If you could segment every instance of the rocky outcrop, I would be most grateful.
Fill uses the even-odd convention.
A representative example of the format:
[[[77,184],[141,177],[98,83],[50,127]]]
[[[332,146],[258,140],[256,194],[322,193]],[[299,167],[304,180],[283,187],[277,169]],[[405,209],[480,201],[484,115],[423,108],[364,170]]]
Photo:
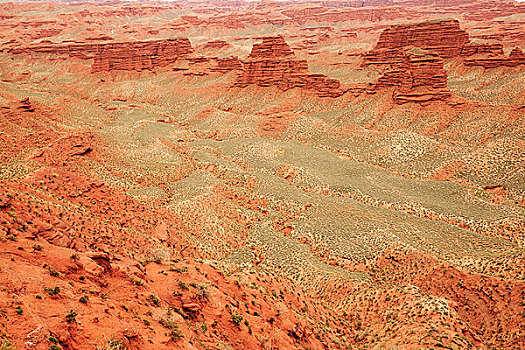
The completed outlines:
[[[237,70],[242,72],[243,67],[242,63],[237,56],[230,56],[232,57],[218,58],[215,59],[215,63],[216,65],[211,67],[210,70],[212,71],[224,73]]]
[[[447,74],[443,67],[443,59],[452,58],[466,58],[464,62],[466,66],[481,66],[487,68],[492,68],[504,66],[514,67],[525,63],[524,53],[516,47],[509,56],[505,57],[503,51],[503,45],[497,43],[493,44],[486,44],[470,43],[469,34],[460,28],[458,20],[441,20],[405,25],[395,25],[383,31],[375,48],[363,56],[363,66],[378,65],[389,65],[390,67],[375,83],[370,85],[369,92],[373,92],[390,87],[394,88],[393,98],[394,102],[400,104],[410,102],[423,103],[433,101],[441,101],[449,99],[451,94],[447,87]]]
[[[94,59],[92,70],[93,73],[97,72],[117,70],[131,70],[136,71],[147,70],[151,70],[157,67],[166,66],[173,63],[178,59],[192,53],[193,51],[190,41],[186,38],[179,38],[177,39],[170,39],[150,41],[124,42],[90,43],[52,44],[53,43],[10,49],[8,53],[17,54],[31,54],[56,57],[64,55],[81,59]]]
[[[404,55],[404,51],[400,49],[375,49],[368,52],[363,55],[363,61],[362,66],[380,65],[385,65],[399,63],[403,61]]]
[[[374,49],[363,55],[363,66],[399,64],[404,61],[407,49],[417,47],[438,55],[442,58],[465,58],[465,66],[480,66],[485,68],[508,67],[514,67],[524,64],[523,53],[519,48],[515,48],[508,57],[505,57],[502,43],[471,43],[467,32],[461,29],[457,20],[441,20],[412,24],[391,26],[383,31]]]
[[[416,24],[400,25],[391,26],[383,31],[377,44],[375,49],[402,49],[405,47],[417,47],[437,53],[443,58],[455,57],[461,54],[462,49],[469,41],[469,36],[467,32],[461,29],[457,20],[441,20],[439,21],[429,21]]]
[[[384,30],[381,34],[378,42],[373,50],[364,55],[364,65],[379,64],[388,64],[393,62],[398,62],[403,56],[402,52],[407,48],[416,47],[433,52],[444,58],[448,58],[460,56],[465,45],[469,44],[469,36],[467,32],[461,29],[457,20],[441,20],[437,21],[431,21],[413,24],[394,25]]]
[[[508,57],[504,57],[503,50],[501,50],[501,56],[478,57],[470,58],[465,60],[464,64],[467,66],[477,66],[485,68],[510,67],[516,67],[520,65],[525,65],[525,55],[520,48],[517,47],[513,49]]]
[[[230,48],[231,46],[232,45],[223,40],[216,40],[214,41],[210,41],[206,43],[202,46],[202,49],[206,51],[213,51],[220,50],[226,48]]]
[[[394,102],[400,104],[411,102],[423,103],[425,102],[446,100],[452,95],[447,87],[447,74],[443,67],[443,61],[438,55],[419,49],[412,49],[406,53],[401,63],[395,64],[374,84],[371,87],[370,92],[375,92],[384,88],[394,87],[393,98]]]
[[[288,44],[287,44],[282,36],[278,36],[272,37],[270,36],[262,38],[262,43],[258,43],[253,45],[252,50],[249,56],[250,59],[264,59],[281,58],[294,55]]]
[[[297,87],[313,90],[321,97],[337,97],[343,94],[345,91],[339,81],[320,74],[314,74],[309,71],[307,61],[303,60],[297,59],[292,51],[282,36],[277,36],[273,37],[265,37],[262,42],[254,45],[250,55],[244,63],[243,73],[234,85],[238,87],[245,87],[251,84],[266,87],[275,86],[282,90],[286,90]]]
[[[503,45],[498,43],[494,44],[479,44],[471,43],[464,46],[461,52],[461,56],[485,55],[492,56],[500,56],[504,55],[503,49]]]
[[[42,44],[24,47],[18,47],[7,50],[9,53],[14,54],[39,55],[46,56],[59,56],[66,55],[70,57],[75,57],[83,59],[88,59],[93,57],[101,48],[101,44],[74,43],[72,44],[54,44],[49,41],[44,41],[43,46]]]
[[[118,70],[128,70],[133,71],[152,70],[158,67],[163,67],[172,64],[180,58],[185,56],[193,52],[190,41],[186,38],[172,39],[153,41],[149,41],[125,43],[111,44],[104,45],[102,49],[95,55],[91,73]]]

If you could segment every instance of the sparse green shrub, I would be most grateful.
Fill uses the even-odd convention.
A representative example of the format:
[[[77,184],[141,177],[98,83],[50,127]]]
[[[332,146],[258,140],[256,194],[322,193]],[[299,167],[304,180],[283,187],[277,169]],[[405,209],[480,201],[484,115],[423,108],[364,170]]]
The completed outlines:
[[[200,299],[204,299],[208,300],[210,296],[207,288],[208,286],[204,284],[195,284],[196,294],[197,298]]]
[[[156,296],[152,294],[148,296],[147,301],[151,302],[153,304],[158,307],[159,305],[160,307],[160,299]]]
[[[45,291],[49,293],[51,296],[58,295],[60,292],[60,287],[56,286],[53,288],[45,288]]]
[[[58,339],[54,338],[56,337],[51,336],[47,339],[49,339],[49,341],[56,344],[59,343]]]
[[[244,317],[238,314],[232,314],[231,317],[231,321],[239,327]]]
[[[170,338],[175,342],[176,342],[184,337],[184,335],[177,325],[174,321],[170,321],[165,319],[161,319],[159,322],[162,326],[170,330]]]
[[[5,336],[7,335],[2,335],[1,339],[0,340],[0,350],[16,350],[16,349],[9,339]]]
[[[175,328],[171,329],[170,333],[170,337],[172,341],[176,342],[183,338],[184,336],[183,332],[176,326]]]
[[[140,287],[144,285],[143,281],[139,279],[135,279],[132,277],[130,277],[130,281],[134,284]]]
[[[72,310],[70,310],[66,315],[66,322],[70,323],[72,322],[76,322],[76,317],[79,314]]]
[[[50,266],[48,266],[48,268],[50,275],[54,277],[58,277],[59,276],[59,272],[54,269]]]
[[[180,280],[178,282],[179,287],[180,287],[185,290],[189,290],[189,289],[188,285],[184,282]]]
[[[101,346],[97,346],[96,350],[124,350],[125,348],[121,341],[116,339],[112,339],[114,340],[109,340],[104,344],[100,347]]]
[[[187,266],[183,265],[185,266],[183,266],[179,268],[175,267],[171,267],[170,270],[170,271],[179,272],[177,273],[182,273],[187,272],[188,269]]]

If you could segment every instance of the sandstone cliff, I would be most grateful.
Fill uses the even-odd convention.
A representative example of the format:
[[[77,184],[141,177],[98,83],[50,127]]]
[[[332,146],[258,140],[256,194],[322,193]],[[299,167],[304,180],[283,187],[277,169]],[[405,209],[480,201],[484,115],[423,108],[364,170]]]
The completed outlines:
[[[318,96],[323,97],[337,97],[343,94],[345,91],[339,81],[320,74],[313,74],[309,71],[307,61],[303,60],[297,59],[292,51],[282,36],[277,36],[273,37],[265,37],[262,42],[254,45],[248,58],[244,63],[244,68],[243,73],[234,85],[238,87],[245,87],[251,84],[255,84],[264,87],[275,86],[282,90],[287,90],[292,88],[299,87],[315,91]]]
[[[406,50],[416,47],[426,50],[438,55],[443,59],[454,58],[465,58],[465,66],[480,66],[486,68],[495,68],[504,66],[515,67],[524,63],[523,54],[520,48],[516,47],[509,56],[505,57],[502,43],[471,43],[467,32],[461,29],[458,20],[439,20],[413,24],[395,25],[384,30],[381,34],[379,40],[374,49],[363,55],[363,66],[377,65],[400,64],[404,59]]]
[[[148,41],[126,42],[89,43],[54,44],[50,42],[47,44],[16,48],[10,49],[9,52],[13,54],[24,54],[48,56],[54,57],[64,55],[81,59],[94,59],[92,67],[92,73],[96,72],[116,70],[132,70],[137,71],[146,70],[151,70],[157,67],[166,66],[173,63],[178,59],[192,53],[193,51],[190,41],[186,38],[180,38],[176,39],[171,39]]]
[[[99,72],[117,70],[131,70],[135,71],[148,70],[152,70],[157,67],[163,67],[172,64],[180,58],[188,54],[193,52],[190,41],[186,38],[172,39],[153,41],[149,41],[112,44],[104,45],[97,53],[94,58],[94,62],[92,66],[92,73]]]
[[[435,54],[419,49],[412,49],[406,53],[401,63],[393,65],[376,83],[372,85],[371,91],[377,91],[383,88],[394,87],[393,99],[395,103],[401,104],[409,102],[415,102],[420,103],[432,101],[446,100],[452,95],[447,87],[447,74],[443,67],[443,60]]]
[[[501,50],[501,55],[497,56],[480,57],[476,57],[470,58],[465,60],[464,64],[467,66],[477,66],[486,68],[509,67],[516,67],[520,65],[525,65],[525,55],[520,48],[517,47],[513,49],[508,57],[504,57],[503,50]]]
[[[449,58],[458,56],[462,53],[464,46],[469,43],[469,36],[467,32],[461,29],[457,20],[441,20],[439,21],[430,21],[414,24],[394,25],[384,30],[381,34],[378,42],[373,50],[365,54],[363,65],[380,64],[388,64],[393,61],[398,62],[403,56],[402,51],[411,47],[418,47],[438,54],[443,58]]]

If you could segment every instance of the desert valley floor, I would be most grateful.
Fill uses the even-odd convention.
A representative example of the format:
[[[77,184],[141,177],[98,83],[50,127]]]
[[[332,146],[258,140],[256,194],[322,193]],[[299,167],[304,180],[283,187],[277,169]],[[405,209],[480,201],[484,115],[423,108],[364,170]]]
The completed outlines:
[[[195,0],[146,2],[0,2],[0,349],[525,349],[525,4],[510,0],[347,0],[277,1]]]

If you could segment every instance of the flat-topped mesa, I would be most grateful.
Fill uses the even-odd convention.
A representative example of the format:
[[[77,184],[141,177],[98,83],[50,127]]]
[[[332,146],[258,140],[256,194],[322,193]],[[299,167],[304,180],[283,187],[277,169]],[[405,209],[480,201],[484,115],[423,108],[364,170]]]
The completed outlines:
[[[516,67],[521,65],[525,65],[525,53],[519,48],[517,47],[513,49],[508,57],[504,57],[503,51],[501,51],[501,55],[497,56],[480,57],[476,57],[470,58],[465,60],[464,64],[467,66],[476,66],[486,68],[511,67]]]
[[[8,50],[9,54],[35,55],[43,56],[45,57],[52,56],[52,57],[65,55],[81,59],[91,59],[96,53],[100,51],[104,44],[96,43],[82,43],[60,44],[55,44],[49,41],[45,41],[40,44],[24,47],[16,47]]]
[[[186,38],[180,38],[178,39],[171,39],[151,41],[144,41],[124,43],[117,43],[107,44],[95,55],[91,73],[106,72],[117,70],[137,71],[148,70],[152,70],[158,67],[164,67],[174,63],[179,59],[193,52],[190,41]]]
[[[375,49],[401,49],[405,47],[417,47],[437,53],[443,58],[448,58],[455,57],[460,55],[463,47],[469,42],[469,36],[467,32],[460,28],[459,21],[455,20],[439,20],[437,21],[429,21],[415,24],[399,25],[395,25],[384,30],[381,34]]]
[[[283,91],[298,87],[313,90],[319,97],[338,97],[345,93],[343,86],[338,80],[330,78],[321,74],[314,74],[309,71],[307,60],[298,60],[282,36],[264,37],[262,43],[254,44],[252,51],[247,60],[243,62],[243,72],[239,77],[234,86],[239,87],[245,87],[252,84],[264,87],[276,86]]]
[[[400,104],[410,102],[423,103],[433,101],[441,101],[449,99],[451,94],[447,86],[447,74],[443,67],[443,61],[438,55],[419,49],[413,49],[406,52],[405,56],[402,62],[393,66],[369,89],[374,92],[384,88],[394,87],[393,98],[394,102]]]
[[[437,21],[430,21],[414,24],[410,24],[394,25],[384,30],[381,34],[379,40],[374,49],[363,55],[364,59],[363,64],[365,66],[377,64],[383,64],[398,63],[403,56],[403,51],[412,47],[418,47],[422,49],[430,51],[444,58],[449,58],[456,57],[461,55],[464,47],[469,43],[469,36],[467,32],[460,28],[458,20],[439,20]]]
[[[397,65],[403,61],[407,50],[417,47],[439,55],[442,59],[462,57],[466,66],[480,66],[485,68],[514,67],[524,64],[523,53],[519,48],[514,49],[509,57],[505,57],[502,43],[474,43],[470,42],[468,33],[461,29],[457,20],[440,20],[413,24],[396,25],[386,29],[381,34],[379,40],[374,49],[363,55],[363,66],[378,65]]]
[[[177,39],[170,39],[147,41],[125,42],[88,43],[54,44],[50,42],[43,45],[37,45],[26,47],[10,49],[8,52],[12,54],[34,54],[43,56],[47,58],[65,55],[79,59],[94,59],[91,71],[96,72],[116,70],[138,70],[151,69],[168,65],[174,62],[178,59],[192,53],[193,49],[190,42],[187,38],[179,38]]]
[[[280,58],[289,56],[294,55],[294,53],[281,35],[277,36],[271,36],[262,38],[262,43],[258,43],[253,45],[252,50],[249,56],[250,59],[267,58]]]

